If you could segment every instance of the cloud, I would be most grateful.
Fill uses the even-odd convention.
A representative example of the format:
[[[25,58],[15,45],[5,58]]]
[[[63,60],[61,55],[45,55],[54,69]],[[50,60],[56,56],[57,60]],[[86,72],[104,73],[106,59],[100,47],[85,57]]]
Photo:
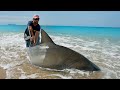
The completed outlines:
[[[1,15],[0,18],[0,24],[4,23],[8,24],[6,23],[24,23],[22,24],[28,23],[26,22],[32,18],[25,16],[13,16]]]
[[[12,20],[17,19],[18,20],[22,20],[27,19],[25,20],[30,19],[30,17],[24,16],[0,16],[0,20]]]

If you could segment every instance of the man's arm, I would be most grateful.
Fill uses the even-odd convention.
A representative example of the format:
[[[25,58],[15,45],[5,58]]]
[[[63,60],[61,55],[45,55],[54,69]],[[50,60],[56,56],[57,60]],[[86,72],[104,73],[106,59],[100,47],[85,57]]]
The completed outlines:
[[[32,26],[28,26],[28,29],[30,32],[31,37],[34,36]]]
[[[40,24],[37,28],[36,33],[35,31],[35,36],[34,41],[35,39],[34,44],[35,45],[36,45],[38,40],[39,35],[41,27]]]
[[[33,33],[33,29],[32,26],[28,26],[28,29],[30,33],[31,39],[30,37],[30,41],[36,42],[35,41],[35,37]]]
[[[34,36],[33,31],[32,24],[33,24],[30,20],[27,25],[28,25],[28,28],[30,36],[33,37]]]

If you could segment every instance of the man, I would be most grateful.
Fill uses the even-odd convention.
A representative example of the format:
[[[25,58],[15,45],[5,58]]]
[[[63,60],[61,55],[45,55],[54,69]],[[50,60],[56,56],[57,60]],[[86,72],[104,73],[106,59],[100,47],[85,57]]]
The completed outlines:
[[[37,45],[39,45],[40,41],[39,43],[40,39],[39,35],[41,27],[38,23],[40,18],[39,17],[38,15],[34,15],[33,18],[33,20],[28,22],[27,28],[26,29],[24,33],[24,38],[26,42],[26,47],[31,47]]]

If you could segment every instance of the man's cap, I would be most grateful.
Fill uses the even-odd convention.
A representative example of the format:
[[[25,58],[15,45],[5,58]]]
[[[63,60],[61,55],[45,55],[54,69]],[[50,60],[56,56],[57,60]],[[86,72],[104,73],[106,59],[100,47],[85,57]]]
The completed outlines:
[[[39,15],[34,15],[33,18],[39,18]]]

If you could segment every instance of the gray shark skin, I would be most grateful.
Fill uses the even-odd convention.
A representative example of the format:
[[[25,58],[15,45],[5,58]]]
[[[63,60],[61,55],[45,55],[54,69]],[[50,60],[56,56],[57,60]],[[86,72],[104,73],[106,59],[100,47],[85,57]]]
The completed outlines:
[[[73,50],[66,47],[55,44],[53,41],[46,32],[42,29],[41,30],[41,42],[39,46],[40,47],[47,47],[49,48],[45,48],[44,51],[45,51],[44,56],[41,55],[42,58],[38,59],[37,62],[34,62],[34,60],[31,60],[32,64],[33,64],[43,67],[48,68],[61,70],[64,69],[70,69],[72,68],[81,70],[90,71],[100,71],[100,68],[93,63],[85,57],[79,53]],[[41,61],[42,59],[42,63]]]

